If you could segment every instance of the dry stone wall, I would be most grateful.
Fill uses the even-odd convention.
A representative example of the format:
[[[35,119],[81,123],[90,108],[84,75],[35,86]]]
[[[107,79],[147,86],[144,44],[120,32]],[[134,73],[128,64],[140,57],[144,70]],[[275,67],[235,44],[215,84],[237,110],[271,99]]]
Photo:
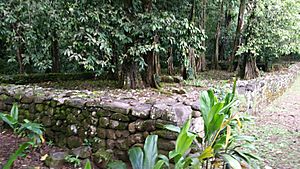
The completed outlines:
[[[91,144],[94,152],[99,149],[112,150],[115,157],[124,160],[128,160],[127,151],[132,145],[141,145],[149,134],[157,134],[159,138],[158,146],[162,154],[174,149],[177,134],[163,129],[164,124],[182,125],[185,120],[191,115],[193,117],[192,124],[192,130],[199,132],[203,132],[203,123],[200,115],[198,95],[200,91],[195,91],[188,93],[192,95],[185,94],[167,97],[161,97],[158,95],[134,91],[119,91],[121,94],[115,97],[111,96],[113,91],[100,92],[83,90],[64,90],[45,88],[29,85],[24,85],[2,84],[0,87],[0,111],[5,112],[9,112],[14,102],[18,103],[20,110],[20,119],[28,119],[43,124],[46,129],[45,133],[48,140],[54,141],[57,145],[72,148],[78,147],[87,142]],[[270,74],[266,76],[253,80],[247,81],[238,81],[237,88],[241,102],[239,110],[251,112],[258,110],[269,102],[283,93],[295,79],[300,69],[299,64],[295,64],[287,70],[275,75]],[[128,92],[125,96],[120,92]]]
[[[198,106],[185,105],[179,101],[173,100],[173,102],[137,102],[137,100],[130,98],[115,98],[100,96],[89,91],[63,90],[49,89],[24,85],[13,85],[9,84],[0,86],[0,111],[9,112],[14,102],[18,103],[20,119],[28,119],[42,124],[46,129],[45,134],[47,139],[54,141],[57,145],[72,148],[78,147],[88,141],[92,146],[93,150],[96,151],[100,148],[113,150],[114,156],[123,160],[127,160],[127,151],[131,146],[144,143],[145,138],[150,134],[155,134],[159,136],[159,141],[158,145],[161,152],[163,153],[174,149],[177,134],[163,129],[164,124],[182,125],[185,120],[191,115],[193,115],[193,130],[200,131],[202,126],[200,114]]]

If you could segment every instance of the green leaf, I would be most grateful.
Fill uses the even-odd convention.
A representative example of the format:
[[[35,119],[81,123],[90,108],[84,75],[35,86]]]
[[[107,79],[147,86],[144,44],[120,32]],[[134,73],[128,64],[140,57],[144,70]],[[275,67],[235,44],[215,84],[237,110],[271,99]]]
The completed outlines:
[[[157,161],[157,162],[153,168],[154,169],[161,169],[165,163],[165,161],[161,160]]]
[[[4,166],[3,169],[10,169],[13,163],[17,158],[17,157],[22,155],[25,149],[26,149],[31,145],[33,144],[29,142],[24,142],[26,143],[21,144],[17,150],[10,156],[7,162]]]
[[[164,125],[164,128],[171,131],[175,132],[180,133],[181,130],[180,127],[173,125]]]
[[[201,162],[202,161],[205,159],[209,158],[214,157],[214,153],[213,155],[214,149],[210,146],[208,146],[201,154],[198,158]]]
[[[139,147],[135,147],[131,148],[128,152],[130,161],[132,165],[132,168],[135,169],[143,169],[144,158],[144,154],[141,148]]]
[[[14,118],[17,122],[18,120],[18,107],[16,103],[13,104],[10,114],[12,118],[13,116],[13,120]]]
[[[92,169],[91,164],[89,159],[88,159],[85,165],[84,169]]]
[[[234,169],[242,169],[240,164],[239,161],[238,161],[230,155],[227,154],[223,154],[221,155],[224,160]]]
[[[144,164],[143,162],[144,169],[148,168],[151,169],[153,168],[156,162],[157,156],[158,156],[157,143],[158,136],[156,135],[149,135],[146,139],[144,146]]]
[[[6,123],[13,129],[15,129],[15,124],[16,126],[17,122],[12,116],[6,114],[0,113],[0,119],[1,119]]]
[[[181,155],[182,157],[185,153],[190,147],[193,141],[196,137],[198,135],[193,134],[188,131],[190,126],[191,120],[191,118],[189,118],[185,124],[184,124],[182,129],[176,141],[176,144],[175,151]]]

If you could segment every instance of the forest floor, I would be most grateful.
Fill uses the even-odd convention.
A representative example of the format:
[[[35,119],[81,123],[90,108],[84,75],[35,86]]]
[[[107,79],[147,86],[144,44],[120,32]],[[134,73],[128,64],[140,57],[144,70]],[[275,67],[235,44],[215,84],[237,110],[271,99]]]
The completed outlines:
[[[263,159],[260,163],[260,167],[267,169],[300,169],[300,77],[299,77],[290,88],[281,96],[260,112],[258,112],[254,115],[255,119],[254,124],[250,126],[248,130],[251,134],[256,136],[258,140],[256,141],[255,145],[257,149],[257,154]]]

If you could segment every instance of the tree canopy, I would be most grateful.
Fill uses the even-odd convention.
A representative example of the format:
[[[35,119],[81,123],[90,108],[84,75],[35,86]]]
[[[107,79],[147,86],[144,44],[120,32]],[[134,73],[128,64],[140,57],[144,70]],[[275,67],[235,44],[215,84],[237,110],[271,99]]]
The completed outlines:
[[[261,62],[267,65],[277,58],[289,55],[300,55],[300,0],[294,0],[202,0],[119,0],[115,1],[109,0],[80,0],[75,1],[67,0],[38,0],[34,1],[26,0],[14,0],[8,1],[0,0],[0,63],[4,68],[0,69],[0,73],[73,72],[91,71],[100,75],[109,75],[122,82],[124,86],[132,88],[148,86],[157,87],[156,79],[161,73],[161,69],[168,69],[168,74],[173,74],[176,67],[181,69],[181,73],[184,79],[193,78],[197,72],[212,69],[226,69],[233,71],[238,69],[242,78],[253,78],[258,77],[257,62]]]

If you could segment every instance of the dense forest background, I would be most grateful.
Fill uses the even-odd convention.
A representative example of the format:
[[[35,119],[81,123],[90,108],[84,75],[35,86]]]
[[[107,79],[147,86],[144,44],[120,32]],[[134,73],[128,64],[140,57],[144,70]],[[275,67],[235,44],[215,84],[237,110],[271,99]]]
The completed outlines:
[[[173,75],[179,73],[186,79],[194,78],[199,72],[211,69],[222,69],[230,71],[237,71],[241,78],[250,79],[259,76],[258,64],[264,65],[260,68],[267,72],[275,60],[282,57],[298,57],[300,52],[300,0],[294,0],[168,0],[46,0],[0,0],[0,74],[67,72],[93,72],[100,76],[108,76],[121,82],[125,86],[132,88],[152,86],[157,87],[156,81],[162,73]]]

